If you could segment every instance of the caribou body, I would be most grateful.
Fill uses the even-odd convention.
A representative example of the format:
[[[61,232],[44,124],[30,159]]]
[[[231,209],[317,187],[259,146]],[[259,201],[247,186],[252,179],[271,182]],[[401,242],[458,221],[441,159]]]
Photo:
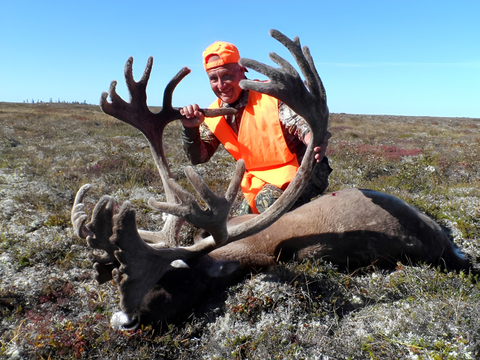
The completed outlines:
[[[470,263],[455,246],[440,226],[430,218],[405,202],[391,195],[367,189],[346,189],[325,195],[286,214],[269,227],[256,234],[223,246],[198,259],[188,262],[187,266],[171,269],[148,293],[130,325],[141,323],[156,323],[163,320],[174,321],[184,316],[207,292],[218,296],[217,291],[224,283],[233,284],[251,272],[271,268],[280,262],[299,261],[309,258],[321,258],[337,265],[340,270],[351,271],[374,264],[379,268],[394,269],[400,261],[411,264],[425,263],[451,270],[469,269]],[[244,222],[256,215],[245,215],[231,219],[229,226]]]
[[[126,63],[125,76],[132,100],[127,104],[115,92],[116,82],[112,82],[109,93],[102,94],[101,107],[106,113],[132,125],[144,133],[150,144],[152,153],[164,185],[167,201],[162,203],[149,199],[149,206],[169,214],[162,230],[158,232],[137,231],[134,213],[129,202],[124,203],[117,214],[113,213],[114,198],[105,195],[97,204],[88,224],[83,199],[91,185],[85,185],[78,191],[72,211],[72,222],[77,235],[86,239],[89,246],[103,251],[102,255],[92,253],[90,257],[94,264],[97,280],[101,283],[114,279],[118,284],[121,295],[121,307],[128,319],[126,326],[137,326],[142,323],[153,323],[164,320],[173,321],[186,310],[194,307],[197,301],[217,278],[237,279],[248,271],[270,268],[280,261],[301,260],[309,257],[322,258],[348,271],[373,264],[386,268],[394,268],[398,261],[423,262],[454,270],[469,269],[469,263],[432,219],[398,198],[372,190],[346,189],[325,195],[292,211],[287,212],[302,191],[311,174],[315,162],[313,148],[321,143],[326,133],[328,124],[328,111],[325,92],[307,47],[301,48],[298,37],[292,41],[273,29],[270,34],[287,47],[295,59],[306,80],[304,81],[289,63],[274,53],[269,56],[282,68],[276,69],[252,60],[241,59],[240,64],[258,71],[270,77],[270,82],[241,81],[242,87],[274,96],[286,104],[307,121],[311,129],[312,139],[296,176],[277,202],[260,215],[247,215],[229,219],[229,214],[245,169],[241,159],[224,198],[214,195],[200,177],[190,168],[186,168],[186,175],[208,207],[201,207],[193,196],[173,181],[163,152],[162,139],[164,127],[171,121],[182,118],[179,110],[170,106],[174,88],[190,70],[183,68],[166,88],[162,112],[154,114],[146,106],[146,88],[152,65],[152,57],[148,62],[142,79],[138,82],[133,81],[131,57]],[[178,234],[184,220],[204,229],[193,246],[178,247]],[[217,116],[232,110],[219,109],[216,113],[204,109],[205,116]]]

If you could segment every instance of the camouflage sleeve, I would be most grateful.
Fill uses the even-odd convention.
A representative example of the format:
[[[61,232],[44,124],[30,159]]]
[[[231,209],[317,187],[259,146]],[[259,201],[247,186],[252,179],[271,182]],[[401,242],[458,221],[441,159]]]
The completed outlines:
[[[287,131],[290,134],[297,137],[301,142],[305,143],[304,139],[307,133],[311,131],[306,121],[302,117],[297,114],[284,103],[279,103],[279,117],[280,121]]]
[[[210,159],[216,151],[220,143],[220,142],[210,130],[207,126],[202,123],[199,127],[189,128],[182,127],[182,140],[184,149],[189,159],[193,165],[204,163],[210,160]]]

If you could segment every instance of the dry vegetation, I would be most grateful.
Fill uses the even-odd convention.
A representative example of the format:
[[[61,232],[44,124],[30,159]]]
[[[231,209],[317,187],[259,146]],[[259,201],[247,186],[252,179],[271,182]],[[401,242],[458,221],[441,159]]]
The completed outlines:
[[[183,323],[159,330],[148,328],[130,332],[114,330],[109,325],[110,316],[118,310],[118,294],[112,282],[99,287],[92,279],[87,246],[72,234],[69,212],[77,189],[87,181],[95,185],[87,199],[90,209],[103,193],[113,195],[119,203],[130,199],[137,209],[139,227],[152,230],[161,226],[162,216],[147,207],[146,202],[151,195],[162,200],[162,188],[145,139],[133,128],[103,114],[96,106],[55,104],[0,104],[0,359],[122,358],[151,359],[284,359],[471,359],[480,358],[480,285],[472,275],[441,272],[428,266],[401,264],[391,273],[372,267],[361,273],[341,273],[329,264],[319,261],[283,264],[270,272],[252,275],[239,284],[226,290],[220,301],[207,301]],[[426,212],[447,229],[458,246],[473,258],[477,268],[480,261],[480,120],[332,114],[330,130],[333,134],[328,151],[334,170],[329,191],[350,187],[372,188],[396,195]],[[196,167],[220,193],[234,168],[229,156],[221,151],[208,165]],[[175,177],[184,185],[185,179],[181,168],[188,163],[181,149],[179,126],[173,123],[167,129],[166,151]],[[181,234],[185,242],[189,241],[194,230],[187,227]]]

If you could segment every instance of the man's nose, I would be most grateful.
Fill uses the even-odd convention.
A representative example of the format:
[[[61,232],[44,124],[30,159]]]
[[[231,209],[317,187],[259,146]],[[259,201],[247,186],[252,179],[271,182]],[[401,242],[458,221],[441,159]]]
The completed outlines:
[[[219,79],[217,83],[218,88],[221,89],[225,87],[226,83],[224,82],[220,79]]]

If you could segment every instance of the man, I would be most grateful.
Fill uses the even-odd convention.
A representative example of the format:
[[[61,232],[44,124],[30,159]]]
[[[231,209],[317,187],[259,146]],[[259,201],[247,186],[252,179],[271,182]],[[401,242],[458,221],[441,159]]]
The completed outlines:
[[[189,159],[194,165],[207,162],[222,143],[229,153],[237,159],[244,159],[246,166],[246,172],[242,181],[242,188],[245,198],[240,210],[240,214],[251,213],[260,213],[273,204],[293,178],[302,160],[310,138],[310,131],[306,122],[283,103],[270,96],[252,91],[240,89],[239,83],[245,76],[246,69],[238,64],[240,57],[238,50],[233,44],[225,42],[215,42],[203,52],[203,64],[208,76],[212,90],[218,98],[209,108],[230,107],[237,109],[237,114],[223,117],[207,118],[200,112],[197,104],[189,105],[180,110],[186,118],[182,120],[183,128],[183,143]],[[328,186],[328,176],[332,170],[325,155],[330,132],[320,146],[314,149],[317,162],[313,175],[305,190],[294,206],[299,206],[324,192]]]

